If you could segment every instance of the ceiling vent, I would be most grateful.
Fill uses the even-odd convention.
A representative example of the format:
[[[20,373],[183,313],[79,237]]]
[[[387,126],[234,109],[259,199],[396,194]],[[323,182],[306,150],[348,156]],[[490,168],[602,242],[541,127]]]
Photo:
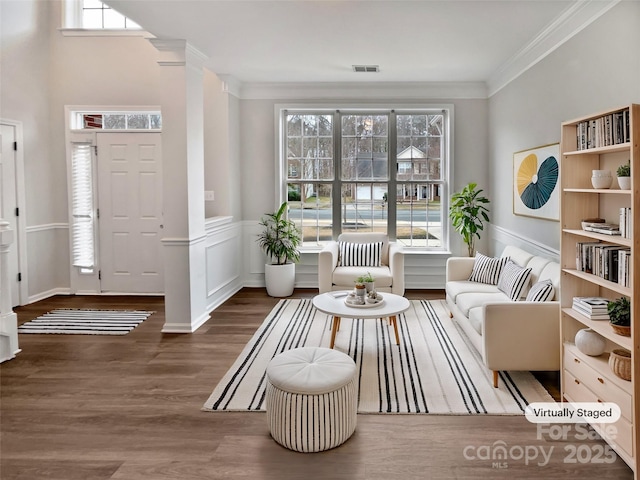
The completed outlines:
[[[353,65],[353,72],[372,73],[376,73],[380,71],[378,65]]]

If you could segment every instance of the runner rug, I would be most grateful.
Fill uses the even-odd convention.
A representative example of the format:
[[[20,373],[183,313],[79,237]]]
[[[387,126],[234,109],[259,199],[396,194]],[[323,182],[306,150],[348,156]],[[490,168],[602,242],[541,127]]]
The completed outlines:
[[[342,319],[336,338],[335,349],[346,353],[355,361],[359,377],[359,413],[497,414],[521,414],[529,403],[554,400],[530,372],[500,372],[500,386],[496,390],[492,383],[492,373],[484,366],[478,353],[449,317],[443,301],[419,301],[413,300],[409,310],[397,317],[401,344],[396,346],[394,332],[387,319]],[[286,350],[306,346],[329,347],[331,317],[315,309],[310,299],[284,299],[272,310],[235,362],[216,387],[202,408],[208,411],[262,411],[265,407],[265,372],[267,364],[276,355]]]
[[[153,311],[145,311],[105,310],[83,309],[56,309],[19,326],[18,333],[23,334],[80,334],[103,335],[124,335],[128,333],[145,320]]]

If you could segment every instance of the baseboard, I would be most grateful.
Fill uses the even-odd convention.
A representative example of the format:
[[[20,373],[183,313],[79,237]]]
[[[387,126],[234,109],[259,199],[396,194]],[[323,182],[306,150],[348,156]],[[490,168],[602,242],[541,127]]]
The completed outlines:
[[[35,295],[29,296],[27,305],[28,304],[34,303],[51,297],[57,295],[71,295],[70,288],[56,288],[43,292],[39,293]]]

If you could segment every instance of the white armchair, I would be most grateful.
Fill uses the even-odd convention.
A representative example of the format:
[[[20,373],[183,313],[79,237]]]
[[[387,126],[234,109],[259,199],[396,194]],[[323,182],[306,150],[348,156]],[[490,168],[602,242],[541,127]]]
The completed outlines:
[[[360,276],[369,272],[375,278],[375,287],[377,291],[393,293],[399,295],[404,295],[404,258],[401,245],[390,241],[385,233],[344,233],[339,236],[338,241],[331,241],[319,252],[318,263],[318,272],[319,294],[335,290],[348,290],[353,288],[355,280]],[[381,266],[341,266],[339,260],[339,242],[346,242],[362,244],[366,243],[383,242],[381,257]]]

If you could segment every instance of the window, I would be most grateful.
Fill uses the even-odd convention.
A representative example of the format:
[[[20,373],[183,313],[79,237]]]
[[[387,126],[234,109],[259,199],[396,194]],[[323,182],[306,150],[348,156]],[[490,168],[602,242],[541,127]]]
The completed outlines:
[[[423,250],[446,250],[448,222],[444,221],[446,209],[446,194],[448,181],[449,109],[424,108],[399,110],[281,110],[281,126],[283,175],[282,184],[289,203],[289,216],[303,232],[303,245],[310,247],[320,245],[346,231],[373,231],[385,233],[405,246]]]
[[[103,113],[77,113],[77,117],[75,120],[75,128],[82,129],[121,130],[157,130],[162,128],[162,120],[160,112],[141,112],[131,113],[109,112]]]
[[[94,232],[95,224],[93,194],[93,185],[91,143],[83,142],[74,142],[72,146],[71,178],[72,198],[72,253],[73,257],[72,264],[84,270],[91,270],[95,263]]]
[[[83,28],[92,29],[140,29],[140,26],[102,2],[98,0],[83,0],[82,11],[82,24]]]
[[[64,6],[63,27],[69,29],[104,30],[112,30],[116,31],[129,30],[142,30],[139,25],[99,0],[64,0]]]

